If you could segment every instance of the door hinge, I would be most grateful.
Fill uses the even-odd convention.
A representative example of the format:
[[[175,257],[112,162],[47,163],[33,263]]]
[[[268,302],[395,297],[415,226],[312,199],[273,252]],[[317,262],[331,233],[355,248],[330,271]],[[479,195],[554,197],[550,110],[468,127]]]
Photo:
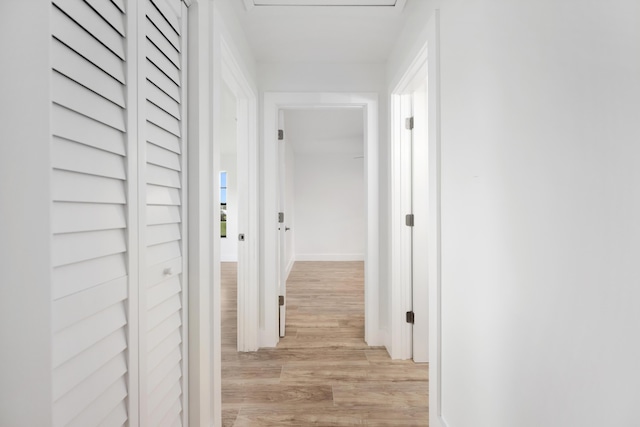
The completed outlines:
[[[281,295],[280,297],[279,295],[279,306],[284,306],[285,297]]]
[[[412,324],[416,323],[415,322],[415,315],[413,311],[408,311],[410,312],[406,312],[406,322]]]
[[[405,128],[408,130],[412,130],[414,127],[414,117],[410,117],[405,119]]]
[[[405,218],[406,226],[413,227],[414,225],[414,214],[407,214]]]
[[[278,222],[280,223],[284,223],[284,212],[279,212],[278,215]]]
[[[278,130],[278,140],[284,140],[284,131],[282,130]]]

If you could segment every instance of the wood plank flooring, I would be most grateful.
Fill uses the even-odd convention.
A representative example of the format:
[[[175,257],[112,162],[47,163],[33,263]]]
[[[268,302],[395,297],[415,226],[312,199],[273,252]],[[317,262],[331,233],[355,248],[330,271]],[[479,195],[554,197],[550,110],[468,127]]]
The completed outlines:
[[[265,349],[251,353],[237,353],[236,348],[237,331],[236,322],[236,263],[222,263],[222,371],[223,427],[270,426],[428,426],[428,366],[407,361],[392,361],[384,348],[368,347],[364,341],[364,266],[362,262],[297,262],[289,276],[287,302],[286,335],[275,349]]]

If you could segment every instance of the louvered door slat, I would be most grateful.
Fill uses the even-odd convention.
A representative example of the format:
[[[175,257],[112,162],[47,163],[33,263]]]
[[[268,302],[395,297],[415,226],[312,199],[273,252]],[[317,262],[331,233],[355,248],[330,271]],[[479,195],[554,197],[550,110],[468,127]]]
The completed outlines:
[[[52,166],[56,169],[82,173],[104,177],[125,180],[126,178],[125,163],[126,159],[122,156],[77,143],[53,136],[52,162]]]
[[[175,280],[170,280],[175,278],[171,278],[155,286],[149,290],[147,297],[147,303],[150,310],[157,306],[161,303],[176,295],[180,293],[180,282]]]
[[[125,143],[125,134],[118,130],[61,106],[57,105],[52,105],[52,134],[72,141],[124,156],[126,154]]]
[[[157,225],[174,223],[178,223],[181,221],[180,210],[178,207],[170,206],[147,206],[147,211],[148,225]]]
[[[81,233],[73,233],[54,235],[53,244],[53,251],[54,255],[52,260],[54,267],[66,265],[125,252],[126,250],[126,239],[123,230],[104,230]]]
[[[154,7],[149,7],[147,10],[147,17],[149,20],[161,33],[171,44],[176,51],[181,52],[180,36],[175,32],[166,20],[158,10]]]
[[[175,33],[179,35],[181,34],[181,32],[178,14],[176,12],[175,5],[180,6],[180,1],[173,1],[174,7],[171,6],[169,2],[171,0],[151,0],[151,5],[157,9],[162,15],[164,19],[168,22]]]
[[[109,427],[112,426],[116,427],[123,426],[126,422],[128,418],[127,412],[127,408],[124,402],[120,401],[117,405],[116,408],[112,410],[110,414],[106,416],[99,426]]]
[[[172,241],[164,244],[159,244],[148,248],[147,253],[147,266],[152,266],[156,265],[160,263],[165,263],[171,260],[181,256],[180,243],[176,241]]]
[[[173,152],[179,154],[181,154],[180,138],[177,136],[166,131],[150,122],[146,122],[146,129],[147,141],[157,146]]]
[[[146,28],[146,34],[148,38],[171,62],[177,69],[181,68],[179,51],[174,48],[169,41],[148,17],[145,24]]]
[[[98,205],[89,203],[57,203],[53,206],[52,213],[52,228],[54,234],[70,233],[88,231],[94,231],[114,229],[122,229],[126,228],[126,213],[123,205],[111,204],[102,204]]]
[[[111,0],[112,3],[123,13],[125,13],[126,9],[125,8],[125,0]]]
[[[127,345],[126,338],[123,330],[119,329],[77,356],[72,360],[58,367],[54,373],[53,392],[53,400],[56,401],[94,373],[102,366],[119,354],[126,350]]]
[[[123,37],[126,37],[126,30],[122,14],[123,12],[115,6],[112,2],[103,0],[85,0],[99,15]]]
[[[88,378],[62,397],[56,401],[54,416],[54,424],[59,425],[66,425],[80,414],[86,408],[104,392],[103,384],[114,384],[126,371],[126,358],[124,354],[120,353],[95,372]]]
[[[52,68],[62,74],[95,92],[119,106],[125,108],[125,93],[123,85],[101,69],[89,62],[74,51],[59,41],[55,39],[52,44]]]
[[[127,394],[126,384],[124,378],[120,378],[112,384],[107,385],[106,390],[75,418],[67,425],[70,427],[84,427],[94,425],[101,425],[105,419],[114,409],[123,404]]]
[[[180,120],[180,106],[178,102],[177,102],[158,87],[151,82],[152,81],[147,80],[146,87],[146,96],[149,101],[169,114],[174,117],[178,120]]]
[[[125,78],[125,68],[122,59],[108,49],[89,34],[74,21],[57,8],[53,8],[52,13],[52,32],[54,37],[68,46],[96,66],[100,68],[117,80],[122,83],[126,83]]]
[[[122,60],[125,60],[125,49],[123,37],[98,14],[83,0],[53,0],[53,3],[88,33],[94,38]]]
[[[178,389],[172,389],[158,406],[158,411],[154,412],[154,416],[152,419],[153,425],[155,425],[164,427],[167,424],[164,424],[166,419],[173,419],[174,417],[179,416],[182,410],[182,406],[179,399]],[[176,403],[170,404],[173,400]]]
[[[53,299],[57,300],[97,285],[126,275],[126,263],[124,254],[119,253],[102,257],[55,268],[53,272]]]

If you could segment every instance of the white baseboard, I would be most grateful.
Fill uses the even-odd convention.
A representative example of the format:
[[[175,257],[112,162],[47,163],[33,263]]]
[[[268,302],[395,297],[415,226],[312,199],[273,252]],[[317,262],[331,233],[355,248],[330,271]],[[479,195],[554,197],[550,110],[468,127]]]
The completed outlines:
[[[295,259],[297,261],[365,261],[365,254],[296,254]]]

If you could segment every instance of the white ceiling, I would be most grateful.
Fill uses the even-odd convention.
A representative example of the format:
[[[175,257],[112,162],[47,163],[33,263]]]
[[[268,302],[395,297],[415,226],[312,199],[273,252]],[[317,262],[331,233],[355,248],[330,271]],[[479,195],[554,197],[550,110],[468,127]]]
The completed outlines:
[[[405,18],[402,12],[406,0],[397,0],[393,6],[253,6],[253,0],[247,0],[247,6],[242,0],[230,0],[244,30],[257,62],[384,62],[388,59],[396,39],[401,30]],[[363,0],[340,0],[349,4],[356,3]],[[332,0],[314,0],[313,3],[319,3]],[[281,3],[289,0],[275,0]]]
[[[284,116],[285,128],[285,140],[293,145],[294,153],[344,153],[356,155],[362,155],[364,151],[363,110],[359,108],[317,108],[315,109],[305,109],[285,110]]]

